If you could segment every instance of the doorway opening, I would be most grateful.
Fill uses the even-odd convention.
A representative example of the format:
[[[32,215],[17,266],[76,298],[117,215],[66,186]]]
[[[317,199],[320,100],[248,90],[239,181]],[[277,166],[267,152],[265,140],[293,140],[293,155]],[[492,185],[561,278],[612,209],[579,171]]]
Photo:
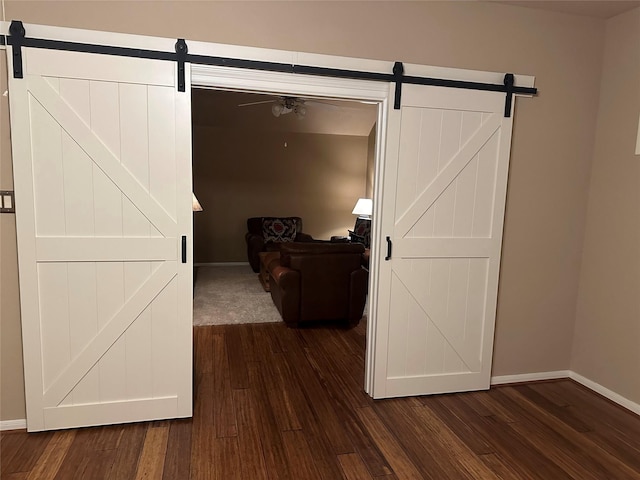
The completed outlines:
[[[367,136],[367,150],[373,142],[371,163],[369,167],[370,180],[363,179],[365,195],[368,193],[375,199],[381,186],[387,105],[390,86],[376,82],[304,76],[294,76],[269,72],[251,71],[220,67],[193,65],[191,74],[194,97],[193,105],[197,104],[196,96],[208,89],[224,94],[262,95],[253,101],[261,101],[282,97],[293,97],[339,105],[343,102],[364,104],[368,109],[375,109],[375,119]],[[366,332],[365,391],[369,393],[373,381],[372,372],[374,353],[377,270],[375,258],[379,236],[376,215],[377,204],[374,200],[372,216],[369,251],[370,256],[366,308],[367,315]],[[354,203],[340,213],[342,221],[320,231],[319,237],[325,239],[337,236],[349,236],[348,229],[353,228],[356,218],[351,212],[358,198],[354,197]],[[307,110],[304,120],[293,118],[293,112],[288,118],[274,117],[271,109],[272,105],[262,103],[267,117],[271,120],[283,120],[302,122],[312,118]],[[281,149],[290,152],[290,144],[282,137],[276,137],[275,142]],[[252,103],[252,101],[237,102],[231,100],[232,106],[237,110],[251,108],[251,106],[237,108],[239,103]],[[194,234],[198,235],[197,231],[199,219],[196,215]],[[194,243],[197,265],[198,261],[198,244]],[[194,137],[194,173],[196,169],[195,160],[196,141]],[[194,190],[197,190],[197,180],[194,179]],[[241,228],[245,231],[245,226],[240,221]],[[301,168],[303,164],[298,163],[297,168]],[[332,111],[331,107],[322,110]],[[208,208],[203,203],[203,209]],[[241,236],[243,242],[244,231]],[[194,117],[194,130],[196,121]]]
[[[259,323],[283,321],[269,293],[269,274],[264,265],[273,255],[267,251],[277,246],[264,239],[256,220],[261,217],[297,219],[296,229],[284,236],[283,241],[337,243],[363,243],[362,266],[368,271],[371,212],[353,211],[360,198],[372,200],[375,148],[376,104],[316,99],[208,89],[194,89],[192,93],[193,151],[193,189],[203,209],[194,214],[194,264],[196,273],[194,295],[194,325]],[[357,288],[366,296],[366,281]],[[286,101],[293,108],[281,111]],[[337,303],[326,295],[327,302]]]

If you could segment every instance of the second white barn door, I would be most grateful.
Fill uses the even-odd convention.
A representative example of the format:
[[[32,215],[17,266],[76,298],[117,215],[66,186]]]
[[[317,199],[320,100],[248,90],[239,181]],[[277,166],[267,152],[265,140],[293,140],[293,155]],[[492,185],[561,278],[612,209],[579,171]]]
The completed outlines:
[[[25,78],[9,78],[19,260],[28,427],[31,431],[190,416],[192,409],[192,252],[182,253],[183,236],[189,245],[192,227],[191,192],[190,90],[176,91],[176,62],[27,48],[22,48]]]
[[[375,398],[485,389],[489,388],[496,303],[512,119],[504,117],[505,93],[409,85],[403,85],[401,110],[389,110],[385,171],[381,211],[380,279],[378,293],[374,384],[373,393]]]

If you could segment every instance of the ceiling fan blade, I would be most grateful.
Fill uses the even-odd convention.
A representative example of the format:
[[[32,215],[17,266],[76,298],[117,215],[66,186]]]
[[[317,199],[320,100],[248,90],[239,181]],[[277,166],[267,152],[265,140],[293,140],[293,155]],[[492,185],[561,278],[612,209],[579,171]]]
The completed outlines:
[[[278,100],[267,100],[263,101],[251,102],[247,103],[239,104],[238,107],[250,106],[254,105],[270,103],[276,102]]]

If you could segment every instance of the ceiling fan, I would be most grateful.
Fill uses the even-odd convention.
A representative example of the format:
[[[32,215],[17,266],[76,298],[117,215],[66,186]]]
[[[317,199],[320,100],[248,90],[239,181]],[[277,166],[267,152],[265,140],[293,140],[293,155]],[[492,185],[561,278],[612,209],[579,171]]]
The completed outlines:
[[[315,104],[327,107],[340,108],[335,105],[323,102],[313,101],[309,101],[299,97],[281,96],[274,99],[240,104],[237,106],[243,107],[262,104],[273,103],[271,109],[273,116],[278,117],[293,112],[300,119],[304,118],[307,112],[307,106]]]

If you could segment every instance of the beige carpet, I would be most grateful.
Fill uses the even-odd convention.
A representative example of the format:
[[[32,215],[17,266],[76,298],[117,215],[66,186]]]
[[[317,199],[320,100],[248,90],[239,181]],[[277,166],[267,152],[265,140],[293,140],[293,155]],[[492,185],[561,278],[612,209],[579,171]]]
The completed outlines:
[[[194,297],[193,320],[194,325],[213,325],[282,322],[282,318],[274,304],[269,293],[264,291],[258,279],[258,275],[252,271],[248,265],[220,266],[197,267]]]

